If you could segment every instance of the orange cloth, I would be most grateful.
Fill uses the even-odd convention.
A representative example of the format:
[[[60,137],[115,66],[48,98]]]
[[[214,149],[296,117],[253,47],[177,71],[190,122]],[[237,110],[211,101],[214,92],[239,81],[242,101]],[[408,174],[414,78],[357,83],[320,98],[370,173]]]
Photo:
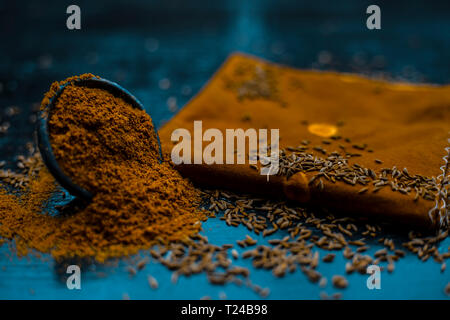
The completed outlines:
[[[312,173],[298,173],[288,179],[283,176],[271,176],[269,180],[248,165],[179,165],[180,171],[195,182],[219,188],[229,188],[236,191],[264,193],[278,196],[283,195],[301,202],[324,205],[349,214],[366,215],[427,227],[437,225],[437,218],[432,222],[428,213],[435,205],[442,206],[448,189],[448,172],[443,157],[448,154],[450,123],[450,86],[416,85],[401,83],[390,83],[350,74],[299,70],[266,62],[260,59],[238,53],[231,55],[200,93],[195,97],[169,122],[159,132],[164,151],[170,153],[174,144],[170,140],[172,131],[178,128],[192,130],[194,120],[203,120],[203,132],[209,128],[218,128],[225,134],[225,129],[246,128],[276,128],[280,130],[280,147],[298,146],[302,140],[310,140],[309,147],[320,146],[329,151],[341,151],[338,145],[344,145],[347,151],[362,154],[358,157],[353,157],[348,161],[373,170],[378,174],[382,168],[406,168],[411,176],[418,174],[428,177],[439,177],[445,171],[445,175],[437,181],[442,193],[434,200],[414,199],[415,191],[406,194],[392,191],[388,186],[376,192],[357,193],[363,186],[353,186],[340,182],[333,183],[326,181],[323,189],[307,185]],[[326,145],[314,124],[325,124],[343,138],[339,140],[328,139],[331,143]],[[352,149],[353,144],[368,144],[364,150]],[[344,138],[349,138],[352,142],[345,142]],[[375,163],[377,158],[383,163]],[[323,154],[314,151],[319,157]]]

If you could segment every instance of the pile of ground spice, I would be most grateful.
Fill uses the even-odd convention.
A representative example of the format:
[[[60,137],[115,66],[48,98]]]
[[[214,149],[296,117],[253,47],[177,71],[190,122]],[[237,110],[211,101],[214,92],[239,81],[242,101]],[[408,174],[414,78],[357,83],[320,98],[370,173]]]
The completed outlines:
[[[54,181],[46,170],[41,170],[39,175],[30,184],[24,195],[20,197],[2,191],[0,209],[0,235],[5,238],[15,239],[19,253],[25,254],[28,248],[51,253],[56,259],[74,257],[92,257],[101,262],[109,258],[133,254],[156,243],[185,242],[199,231],[204,214],[198,207],[201,200],[199,192],[167,162],[160,163],[158,156],[158,145],[150,116],[143,111],[134,108],[123,100],[101,89],[86,88],[73,84],[79,79],[75,77],[53,85],[43,101],[44,108],[51,97],[61,85],[66,85],[50,115],[49,123],[50,139],[55,156],[63,171],[77,183],[95,195],[92,201],[82,208],[68,214],[54,216],[41,214],[42,206],[54,188]],[[92,76],[83,74],[82,78]]]

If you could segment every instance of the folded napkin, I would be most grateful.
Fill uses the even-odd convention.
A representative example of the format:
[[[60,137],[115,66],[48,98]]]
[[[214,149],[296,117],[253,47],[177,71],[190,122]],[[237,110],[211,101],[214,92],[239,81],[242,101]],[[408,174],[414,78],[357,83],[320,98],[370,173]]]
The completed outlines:
[[[275,64],[237,52],[231,55],[200,92],[159,131],[163,149],[169,155],[178,141],[170,141],[174,130],[184,128],[193,133],[194,121],[201,121],[203,132],[214,127],[226,135],[226,129],[273,129],[279,129],[280,156],[277,175],[261,175],[261,165],[239,164],[181,164],[176,167],[196,183],[211,187],[225,188],[240,192],[266,194],[310,204],[333,208],[336,212],[371,217],[430,228],[448,224],[449,171],[448,167],[450,119],[450,86],[424,85],[385,82],[351,74],[301,70]],[[211,142],[205,141],[200,146],[192,144],[192,148],[204,148]]]

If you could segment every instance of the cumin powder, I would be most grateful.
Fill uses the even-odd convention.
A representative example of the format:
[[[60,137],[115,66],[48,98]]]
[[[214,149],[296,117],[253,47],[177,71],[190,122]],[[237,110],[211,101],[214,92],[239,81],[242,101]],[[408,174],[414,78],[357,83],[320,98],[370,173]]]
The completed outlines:
[[[150,116],[143,111],[134,108],[123,100],[102,89],[88,88],[74,85],[77,76],[52,85],[43,100],[43,108],[61,85],[67,85],[56,102],[49,119],[50,139],[55,156],[63,171],[76,183],[95,195],[92,201],[83,208],[69,214],[52,216],[41,213],[41,209],[54,189],[54,181],[46,169],[41,170],[21,197],[4,192],[0,192],[0,236],[15,240],[19,253],[24,254],[30,249],[51,253],[55,258],[80,257],[92,257],[101,262],[109,258],[133,254],[157,243],[186,242],[201,229],[201,221],[206,217],[198,207],[201,201],[200,193],[167,162],[159,163],[157,142]],[[92,77],[84,74],[81,78]]]

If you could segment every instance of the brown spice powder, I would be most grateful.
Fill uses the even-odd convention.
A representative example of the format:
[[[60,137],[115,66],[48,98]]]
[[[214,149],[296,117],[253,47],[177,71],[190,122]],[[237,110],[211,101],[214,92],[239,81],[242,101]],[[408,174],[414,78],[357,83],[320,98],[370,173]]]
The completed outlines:
[[[49,122],[50,137],[55,156],[63,171],[78,184],[95,194],[92,202],[82,209],[67,215],[53,216],[41,214],[41,207],[54,188],[54,180],[45,169],[31,183],[24,196],[18,197],[2,191],[0,195],[0,236],[16,240],[19,253],[25,254],[28,248],[51,253],[55,258],[80,257],[92,257],[101,262],[109,258],[137,253],[141,249],[148,248],[157,243],[186,242],[201,229],[200,221],[206,217],[198,207],[201,200],[199,192],[167,162],[159,163],[158,148],[151,119],[144,111],[134,109],[124,101],[103,90],[76,86],[72,82],[78,78],[70,78],[64,82],[51,85],[53,95],[62,83],[68,84],[56,103]],[[46,94],[42,104],[47,103],[52,94]]]

